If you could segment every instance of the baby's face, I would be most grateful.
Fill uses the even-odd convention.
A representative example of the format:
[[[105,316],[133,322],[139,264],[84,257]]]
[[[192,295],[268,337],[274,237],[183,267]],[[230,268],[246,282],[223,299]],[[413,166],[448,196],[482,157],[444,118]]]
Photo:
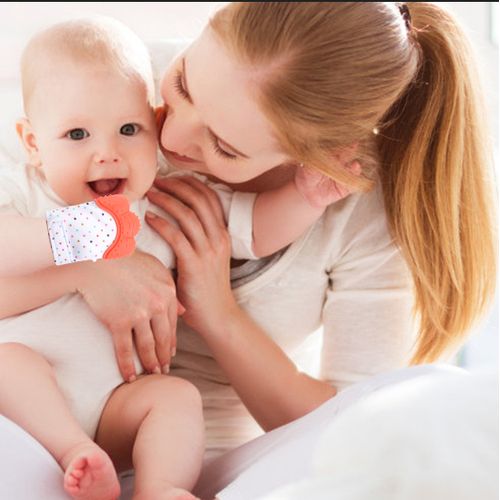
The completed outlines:
[[[128,79],[112,71],[87,65],[82,67],[70,67],[40,80],[32,97],[29,118],[34,134],[40,166],[51,188],[69,205],[82,203],[104,195],[123,194],[131,201],[141,198],[150,187],[157,172],[157,149],[156,128],[153,110],[149,105],[145,86],[134,79]]]

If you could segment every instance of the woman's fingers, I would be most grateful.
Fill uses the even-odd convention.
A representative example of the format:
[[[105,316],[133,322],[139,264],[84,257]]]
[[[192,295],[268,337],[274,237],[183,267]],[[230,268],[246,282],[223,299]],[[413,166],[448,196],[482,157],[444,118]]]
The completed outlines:
[[[186,238],[193,247],[201,251],[206,247],[207,239],[204,229],[198,217],[197,218],[196,212],[179,200],[172,194],[154,191],[149,191],[147,194],[148,199],[154,204],[159,206],[176,220]]]
[[[155,186],[163,191],[172,195],[195,213],[204,230],[205,234],[212,240],[217,240],[220,236],[220,230],[226,227],[222,207],[219,199],[213,190],[197,179],[191,176],[185,176],[181,177],[171,177],[159,179],[155,182]]]
[[[191,243],[180,229],[175,227],[164,219],[149,211],[146,211],[146,220],[151,227],[171,246],[178,260],[181,258],[185,258],[187,260],[194,259],[195,255],[195,252]],[[164,205],[159,205],[167,211]]]
[[[198,201],[198,203],[204,200],[210,205],[214,217],[220,224],[225,225],[225,220],[223,210],[219,198],[214,190],[198,179],[192,176],[183,176],[182,181],[190,186],[194,191],[194,196],[185,199],[185,203],[189,203],[193,208]],[[188,191],[180,192],[178,193],[184,201],[184,195],[188,195]]]
[[[138,322],[134,327],[134,339],[137,352],[142,365],[147,372],[161,374],[161,366],[156,353],[155,338],[151,326],[150,319]]]
[[[125,381],[132,382],[136,379],[136,373],[133,354],[134,352],[134,348],[131,328],[122,328],[118,327],[111,330],[115,353],[120,373]]]
[[[175,333],[177,318],[176,310],[178,305],[174,303],[169,307],[169,311],[154,316],[151,321],[151,325],[153,333],[155,339],[156,355],[159,361],[161,371],[165,374],[169,372],[170,368],[172,353],[174,348],[176,335]]]

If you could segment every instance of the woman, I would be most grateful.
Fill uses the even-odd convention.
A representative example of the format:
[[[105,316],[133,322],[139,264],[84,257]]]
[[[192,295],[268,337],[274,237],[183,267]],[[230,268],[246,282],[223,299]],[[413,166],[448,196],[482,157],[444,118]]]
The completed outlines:
[[[309,231],[283,251],[264,261],[230,263],[228,238],[220,209],[212,193],[194,179],[157,181],[161,193],[149,197],[180,222],[177,230],[158,217],[149,222],[173,247],[178,259],[176,294],[186,310],[179,325],[177,352],[170,371],[195,382],[204,397],[208,452],[211,457],[252,438],[258,431],[250,416],[266,431],[300,418],[353,382],[402,366],[433,361],[457,348],[487,305],[494,289],[495,256],[489,172],[490,164],[481,108],[467,43],[452,17],[437,5],[430,4],[265,2],[230,4],[216,14],[203,34],[172,65],[161,84],[166,116],[161,135],[162,151],[175,167],[203,172],[239,190],[264,191],[288,181],[302,163],[361,191],[331,206]],[[154,258],[139,254],[129,259],[94,266],[94,276],[77,286],[96,315],[110,326],[121,368],[127,365],[133,338],[144,366],[155,364],[160,350],[168,347],[169,324],[176,324],[170,305],[175,298],[173,281]],[[323,331],[320,374],[302,372],[295,362],[305,340],[322,325]],[[347,167],[355,159],[363,167],[363,177],[356,177]]]
[[[264,191],[288,180],[300,163],[316,168],[337,181],[358,188],[361,192],[329,207],[319,222],[287,249],[265,261],[230,263],[228,240],[220,209],[212,193],[193,179],[157,181],[161,193],[149,197],[179,221],[179,230],[157,217],[149,222],[173,247],[178,259],[177,296],[186,310],[178,330],[178,347],[171,371],[192,380],[201,390],[205,402],[208,450],[214,454],[234,446],[256,435],[248,411],[265,431],[302,417],[354,381],[412,363],[431,362],[456,349],[487,305],[494,287],[495,265],[488,150],[471,56],[465,38],[451,16],[437,5],[422,2],[399,6],[386,3],[262,3],[232,3],[216,13],[208,28],[169,68],[160,87],[167,112],[160,139],[165,156],[175,167],[203,172],[241,191]],[[154,358],[165,333],[155,326],[162,310],[161,299],[152,292],[158,263],[142,256],[140,277],[125,259],[80,288],[95,313],[109,324],[115,339],[131,338],[133,329],[142,360]],[[303,373],[292,360],[306,338],[321,325],[324,329],[319,377]],[[351,174],[346,167],[356,158],[364,169],[362,179]],[[332,160],[342,151],[342,162]],[[119,288],[119,296],[107,292]]]

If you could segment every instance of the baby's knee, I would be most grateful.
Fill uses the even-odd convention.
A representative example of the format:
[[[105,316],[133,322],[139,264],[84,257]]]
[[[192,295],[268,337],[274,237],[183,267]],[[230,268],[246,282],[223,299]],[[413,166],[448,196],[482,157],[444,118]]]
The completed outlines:
[[[49,363],[39,354],[27,346],[19,343],[11,342],[0,344],[0,370],[5,371],[25,371],[29,367],[37,367],[51,372],[52,369]]]
[[[142,392],[143,396],[148,396],[150,400],[151,404],[169,406],[173,405],[178,406],[185,406],[201,412],[202,408],[202,399],[199,391],[191,382],[177,377],[160,375],[148,375],[148,387]]]

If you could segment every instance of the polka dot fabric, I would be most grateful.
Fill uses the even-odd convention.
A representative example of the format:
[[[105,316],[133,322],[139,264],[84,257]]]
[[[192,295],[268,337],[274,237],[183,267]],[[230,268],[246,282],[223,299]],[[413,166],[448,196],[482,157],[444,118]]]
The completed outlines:
[[[127,237],[126,251],[112,257],[119,257],[132,253],[135,247],[134,237],[139,229],[139,222],[136,216],[130,212],[128,202],[123,195],[115,195],[77,205],[49,210],[46,215],[48,231],[55,264],[61,265],[88,260],[94,261],[105,258],[109,249],[120,247],[120,240],[122,236]],[[124,220],[126,221],[127,230],[123,232]],[[119,212],[113,209],[117,206],[121,207]]]

